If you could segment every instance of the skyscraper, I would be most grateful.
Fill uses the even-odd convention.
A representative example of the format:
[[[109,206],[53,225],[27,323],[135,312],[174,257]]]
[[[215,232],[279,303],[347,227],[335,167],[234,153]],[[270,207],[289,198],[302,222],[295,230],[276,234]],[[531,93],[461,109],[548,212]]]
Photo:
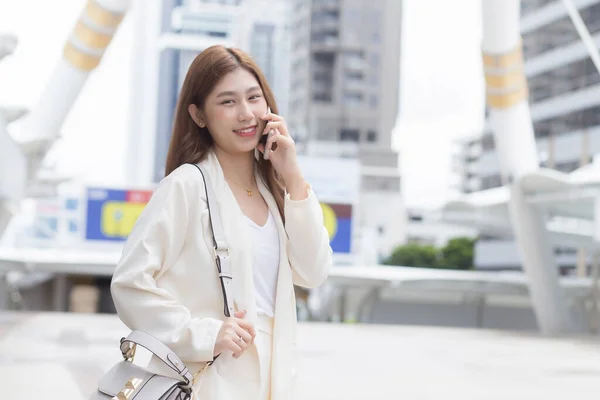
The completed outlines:
[[[541,166],[568,173],[590,162],[592,157],[600,152],[600,76],[578,34],[563,2],[558,0],[528,0],[521,2],[521,31],[525,73],[529,90],[529,101],[538,154]],[[463,141],[457,160],[462,179],[459,185],[461,191],[468,193],[497,188],[507,184],[502,176],[491,128],[487,124],[481,136]],[[477,242],[476,258],[479,267],[496,268],[520,268],[521,263],[514,241],[492,235]],[[585,0],[574,2],[596,45],[600,46],[600,0]],[[576,249],[556,246],[555,251],[557,263],[564,268],[569,268],[586,259],[581,252],[578,257]]]
[[[387,253],[402,240],[400,230],[404,220],[400,190],[400,174],[398,170],[398,154],[392,150],[391,137],[399,109],[399,92],[402,2],[397,0],[294,0],[293,5],[291,75],[289,125],[300,151],[310,156],[356,157],[361,163],[361,190],[359,230],[366,230],[378,237],[379,253]]]
[[[289,0],[244,0],[243,33],[240,35],[242,39],[241,47],[250,54],[262,70],[270,85],[276,98],[280,115],[287,116],[289,104],[291,35],[290,27],[291,5]]]
[[[240,18],[243,4],[242,0],[163,0],[136,6],[132,9],[136,24],[136,43],[133,48],[136,53],[133,69],[137,72],[132,76],[132,114],[128,156],[128,165],[129,183],[137,186],[159,181],[164,175],[164,169],[178,94],[190,64],[200,51],[212,45],[218,44],[241,47],[241,30]]]
[[[396,0],[384,0],[375,2],[366,0],[296,0],[294,6],[292,69],[292,90],[290,121],[297,131],[300,141],[306,144],[308,153],[318,154],[323,143],[339,145],[327,147],[325,151],[329,154],[333,151],[342,156],[359,155],[370,165],[397,166],[397,155],[391,152],[391,132],[397,118],[399,99],[401,13],[401,2]]]

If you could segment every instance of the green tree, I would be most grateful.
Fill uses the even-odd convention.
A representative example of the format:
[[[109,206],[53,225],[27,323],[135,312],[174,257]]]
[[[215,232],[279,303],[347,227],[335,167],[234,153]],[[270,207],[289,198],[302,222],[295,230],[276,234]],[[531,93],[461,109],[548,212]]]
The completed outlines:
[[[473,269],[474,261],[474,247],[476,240],[468,237],[458,237],[449,240],[445,246],[441,250],[441,261],[443,268],[465,270]]]
[[[384,261],[384,265],[390,265],[414,267],[435,268],[439,266],[439,259],[438,251],[434,246],[428,245],[421,245],[412,243],[414,244],[407,244],[396,247],[388,259]]]

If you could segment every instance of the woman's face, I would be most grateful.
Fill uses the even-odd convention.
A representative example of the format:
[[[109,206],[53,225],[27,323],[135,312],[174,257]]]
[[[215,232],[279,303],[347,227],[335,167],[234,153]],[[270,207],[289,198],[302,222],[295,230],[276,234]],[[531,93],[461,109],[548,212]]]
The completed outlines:
[[[267,113],[267,104],[259,84],[255,77],[245,69],[240,67],[224,76],[207,97],[204,106],[203,110],[199,110],[194,106],[190,106],[190,113],[194,118],[194,113],[199,117],[194,119],[199,126],[206,125],[216,145],[222,150],[230,154],[253,152],[257,146],[266,122],[260,118]]]

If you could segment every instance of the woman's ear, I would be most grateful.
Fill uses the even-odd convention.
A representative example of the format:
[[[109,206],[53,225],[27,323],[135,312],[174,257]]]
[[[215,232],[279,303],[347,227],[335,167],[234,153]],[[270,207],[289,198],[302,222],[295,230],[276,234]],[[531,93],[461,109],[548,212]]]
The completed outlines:
[[[199,109],[198,108],[195,104],[190,104],[188,108],[188,111],[191,117],[194,121],[200,128],[204,128],[206,125],[200,115],[201,114]]]

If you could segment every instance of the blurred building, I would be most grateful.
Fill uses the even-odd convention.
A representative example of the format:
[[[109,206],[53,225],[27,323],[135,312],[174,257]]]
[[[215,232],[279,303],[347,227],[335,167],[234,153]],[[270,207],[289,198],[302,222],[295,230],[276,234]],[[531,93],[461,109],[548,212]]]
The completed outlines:
[[[400,191],[400,174],[398,168],[398,155],[391,148],[391,134],[397,118],[399,101],[401,2],[392,0],[370,3],[365,0],[322,1],[264,0],[212,1],[190,0],[163,0],[147,4],[135,3],[132,11],[136,30],[131,103],[132,107],[128,151],[128,185],[144,187],[163,178],[177,96],[190,63],[199,52],[214,44],[240,47],[249,53],[261,67],[270,83],[277,99],[280,114],[285,117],[302,153],[307,156],[330,157],[351,157],[360,160],[359,180],[362,191],[352,222],[353,243],[366,243],[361,234],[376,238],[376,253],[385,256],[396,245],[404,241],[403,230],[406,221]],[[361,253],[360,248],[353,248],[353,253]]]
[[[291,0],[244,0],[244,19],[240,22],[244,25],[244,30],[241,36],[242,41],[240,47],[247,51],[257,63],[265,75],[275,95],[280,115],[287,116],[289,108],[289,95],[291,60],[291,31],[290,27],[292,7]]]
[[[289,120],[290,128],[302,152],[310,156],[356,157],[361,163],[361,195],[356,235],[369,235],[377,238],[377,247],[380,254],[386,253],[403,240],[404,214],[400,192],[401,181],[398,166],[398,154],[392,150],[391,134],[398,114],[402,15],[402,2],[397,0],[295,0],[293,4],[291,93]]]
[[[566,172],[570,172],[590,162],[592,156],[600,151],[600,76],[580,39],[562,1],[532,0],[522,2],[522,13],[521,28],[526,73],[529,89],[529,99],[536,140],[541,162],[544,166]],[[491,129],[487,128],[481,137],[464,141],[461,150],[465,165],[462,184],[463,192],[469,192],[497,187],[503,184]],[[600,0],[588,0],[575,2],[586,25],[596,43],[600,46]]]
[[[241,48],[251,54],[264,70],[281,107],[286,110],[289,78],[289,32],[286,27],[289,19],[289,9],[285,0],[162,0],[148,3],[136,1],[130,13],[134,16],[135,36],[132,88],[130,132],[128,150],[128,184],[136,186],[145,186],[163,178],[177,97],[190,64],[201,51],[215,44]]]
[[[465,237],[474,238],[478,236],[477,230],[473,228],[460,225],[456,225],[448,223],[442,221],[438,213],[430,210],[414,208],[411,208],[406,211],[407,217],[406,231],[406,244],[431,245],[439,248],[445,246],[450,239],[461,237]]]
[[[521,32],[525,62],[524,66],[529,88],[529,100],[534,131],[541,165],[568,173],[590,162],[594,154],[600,153],[600,75],[596,69],[570,18],[562,0],[529,0],[522,2]],[[487,124],[482,136],[469,138],[456,144],[454,156],[454,167],[460,178],[455,183],[455,188],[464,193],[468,193],[500,187],[504,184],[491,129]],[[519,267],[520,263],[515,243],[511,241],[499,240],[493,237],[478,242],[479,267]],[[594,41],[600,47],[600,1],[596,0],[574,1]],[[567,269],[577,264],[577,249],[557,248],[556,252],[559,265]]]

